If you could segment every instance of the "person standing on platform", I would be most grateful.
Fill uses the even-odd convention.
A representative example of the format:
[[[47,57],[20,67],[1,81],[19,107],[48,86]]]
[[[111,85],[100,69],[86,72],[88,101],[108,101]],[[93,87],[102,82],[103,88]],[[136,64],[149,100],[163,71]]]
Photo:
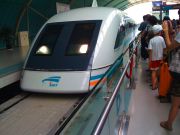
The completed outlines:
[[[179,32],[180,30],[180,8],[178,11],[179,18],[177,22],[177,28]]]
[[[171,45],[167,46],[168,48],[168,49],[172,50],[172,57],[173,59],[171,60],[169,65],[170,65],[169,69],[172,77],[173,79],[171,88],[170,93],[172,93],[173,97],[171,108],[169,112],[168,120],[166,121],[162,121],[160,124],[160,126],[166,129],[171,131],[172,129],[173,123],[177,115],[179,109],[180,103],[180,31],[179,31],[176,36],[175,39]]]
[[[164,38],[167,46],[170,45],[173,39],[173,34],[174,36],[175,32],[173,29],[173,26],[171,21],[169,17],[170,16],[165,16],[163,19],[162,25],[164,34]]]
[[[148,32],[147,33],[147,29],[148,21],[147,21],[150,16],[151,15],[146,14],[148,15],[144,15],[143,17],[143,21],[140,25],[138,29],[140,32],[141,30],[141,56],[145,61],[148,57],[148,54],[146,48],[148,45],[146,41],[146,37]]]
[[[161,37],[162,27],[161,25],[154,25],[152,28],[152,32],[154,33],[154,37],[150,39],[148,47],[149,55],[150,65],[150,69],[152,72],[151,71],[152,87],[152,92],[154,96],[158,96],[158,74],[160,65],[163,59],[163,51],[166,47],[165,42],[162,36]]]
[[[146,30],[148,33],[146,39],[146,40],[148,44],[150,40],[154,35],[152,29],[153,26],[158,24],[158,19],[153,15],[152,15],[148,17],[148,25]]]

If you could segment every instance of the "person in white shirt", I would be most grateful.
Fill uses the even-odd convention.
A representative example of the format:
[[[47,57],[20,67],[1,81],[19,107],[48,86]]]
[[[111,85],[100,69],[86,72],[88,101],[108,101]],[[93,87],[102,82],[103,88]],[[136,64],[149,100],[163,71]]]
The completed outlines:
[[[164,39],[161,35],[162,30],[162,26],[160,25],[154,25],[152,28],[152,29],[154,36],[150,41],[148,45],[149,55],[150,64],[149,67],[150,65],[150,70],[152,71],[151,75],[152,81],[152,91],[153,95],[158,96],[158,78],[157,80],[158,76],[159,68],[161,63],[163,59],[163,51],[166,47]]]

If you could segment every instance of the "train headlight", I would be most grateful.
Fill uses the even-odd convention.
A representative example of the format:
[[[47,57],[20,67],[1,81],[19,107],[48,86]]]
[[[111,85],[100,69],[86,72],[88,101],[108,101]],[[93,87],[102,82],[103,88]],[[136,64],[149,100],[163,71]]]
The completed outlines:
[[[41,46],[37,51],[36,54],[49,54],[50,52],[49,48],[46,46],[45,45]]]
[[[82,44],[79,49],[79,53],[84,53],[82,54],[87,53],[88,48],[88,44]]]

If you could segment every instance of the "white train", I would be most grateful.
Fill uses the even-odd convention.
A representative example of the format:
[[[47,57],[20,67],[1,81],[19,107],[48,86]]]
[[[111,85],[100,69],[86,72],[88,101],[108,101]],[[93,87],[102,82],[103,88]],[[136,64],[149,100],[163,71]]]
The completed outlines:
[[[32,44],[24,64],[21,80],[21,87],[23,90],[36,92],[55,93],[83,93],[92,90],[110,67],[119,58],[120,58],[123,52],[128,46],[131,41],[135,38],[135,31],[134,33],[135,26],[134,22],[128,17],[124,13],[117,9],[104,7],[90,7],[86,8],[74,9],[64,13],[58,14],[49,19],[42,27],[36,36]]]

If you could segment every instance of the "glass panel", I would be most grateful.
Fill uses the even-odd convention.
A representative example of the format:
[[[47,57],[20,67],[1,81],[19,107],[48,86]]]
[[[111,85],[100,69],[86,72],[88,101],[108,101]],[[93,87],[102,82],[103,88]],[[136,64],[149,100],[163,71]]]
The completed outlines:
[[[116,85],[117,85],[118,79],[121,75],[122,71],[121,63],[122,65],[122,59],[118,61],[117,62],[114,66],[107,74],[106,78],[107,78],[105,82],[104,82],[100,89],[99,89],[95,92],[92,95],[86,102],[83,108],[79,111],[77,115],[72,121],[69,125],[69,126],[65,128],[65,130],[60,134],[62,135],[66,134],[67,135],[79,135],[81,134],[90,135],[94,128],[107,102],[107,98],[105,97],[110,97]],[[109,132],[109,124],[106,124],[105,127],[105,131],[102,131],[103,135],[110,135]],[[99,85],[98,88],[100,85],[99,83]]]
[[[107,125],[108,123],[109,131],[109,135],[118,135],[119,129],[121,125],[120,124],[120,119],[123,114],[128,112],[129,103],[131,96],[131,90],[127,90],[127,85],[129,82],[129,80],[125,77],[122,84],[120,89],[116,97],[115,96],[115,100],[110,112],[108,118],[106,122]],[[103,130],[106,130],[106,127],[104,127]],[[100,134],[103,135],[103,132]]]
[[[56,43],[56,41],[58,37],[61,32],[62,28],[62,25],[47,25],[44,30],[39,37],[39,38],[36,43],[37,45],[35,53],[37,55],[51,55],[53,53],[53,49]]]
[[[89,48],[90,48],[90,44],[92,39],[93,32],[95,27],[95,24],[93,23],[79,23],[81,24],[76,24],[76,25],[73,31],[69,41],[70,41],[67,48],[66,53],[66,55],[74,55],[85,54],[87,53]]]

